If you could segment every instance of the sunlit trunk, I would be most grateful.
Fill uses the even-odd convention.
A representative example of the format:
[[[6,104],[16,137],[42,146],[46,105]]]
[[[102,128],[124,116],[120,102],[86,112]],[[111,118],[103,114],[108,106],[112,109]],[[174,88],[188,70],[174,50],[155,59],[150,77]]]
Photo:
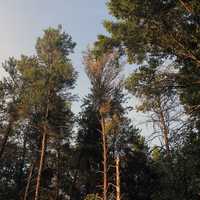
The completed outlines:
[[[192,13],[192,7],[187,3],[182,0],[179,0],[179,1],[184,8],[190,13]]]
[[[163,134],[164,142],[166,149],[168,155],[170,155],[169,140],[169,130],[166,124],[165,117],[164,119],[164,114],[161,110],[160,115],[160,121]]]
[[[39,195],[40,185],[42,172],[44,163],[46,150],[47,144],[47,125],[45,122],[43,136],[42,135],[42,140],[41,153],[39,165],[37,180],[36,184],[35,199],[36,200],[40,199],[39,198]]]
[[[103,152],[103,200],[107,200],[107,193],[108,187],[107,172],[107,139],[105,131],[105,121],[103,117],[102,117],[101,121],[102,135]]]
[[[118,154],[115,160],[115,163],[116,167],[115,165],[116,169],[116,200],[120,200],[121,198],[120,183],[120,159]]]

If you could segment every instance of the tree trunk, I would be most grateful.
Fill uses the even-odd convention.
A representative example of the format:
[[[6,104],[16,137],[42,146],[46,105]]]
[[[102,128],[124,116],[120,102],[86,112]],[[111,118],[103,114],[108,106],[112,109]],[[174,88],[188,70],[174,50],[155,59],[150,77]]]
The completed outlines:
[[[28,178],[26,187],[24,196],[24,200],[27,200],[29,190],[32,177],[34,169],[34,165],[33,163],[30,169],[30,172]]]
[[[116,165],[115,163],[116,166],[116,200],[120,200],[121,198],[120,183],[120,159],[118,154],[115,160]]]
[[[103,190],[103,194],[104,200],[107,200],[107,185],[108,185],[107,181],[108,183],[107,178],[107,148],[106,141],[106,137],[107,136],[103,135],[103,169],[104,167],[103,171],[104,179],[103,177],[104,181],[103,188],[104,188]]]
[[[47,96],[46,108],[45,115],[45,119],[43,127],[43,132],[42,139],[41,152],[39,166],[37,178],[36,184],[35,199],[36,200],[40,199],[39,198],[39,194],[41,178],[42,173],[43,169],[44,162],[45,160],[45,156],[47,145],[47,136],[48,122],[49,108],[49,104],[50,98],[49,100],[50,93],[50,89],[48,89]],[[48,84],[48,81],[47,82]]]
[[[166,124],[166,121],[165,120],[163,111],[161,111],[160,114],[160,119],[161,127],[163,134],[164,142],[166,149],[168,155],[170,155],[169,140],[168,135],[169,137],[169,130]]]
[[[47,144],[47,126],[46,121],[44,125],[44,130],[42,138],[41,154],[40,159],[38,173],[36,185],[35,198],[35,200],[38,200],[39,198],[39,192],[40,188],[41,176],[43,168],[45,157],[46,148]]]
[[[103,200],[107,200],[107,191],[108,187],[107,172],[107,140],[105,130],[105,122],[103,116],[101,120],[102,135],[103,151]]]
[[[183,7],[188,11],[186,12],[192,13],[192,7],[187,3],[182,0],[179,0],[179,1]]]
[[[4,135],[1,147],[0,152],[0,160],[2,158],[6,145],[8,141],[8,139],[12,129],[12,122],[10,121],[6,129],[5,135]]]

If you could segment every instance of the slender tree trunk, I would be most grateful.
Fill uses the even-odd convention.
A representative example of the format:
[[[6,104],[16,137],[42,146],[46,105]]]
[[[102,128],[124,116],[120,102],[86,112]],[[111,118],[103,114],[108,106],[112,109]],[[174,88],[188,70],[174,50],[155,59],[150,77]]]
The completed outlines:
[[[121,200],[121,196],[120,185],[120,159],[118,154],[115,160],[116,170],[116,200]]]
[[[104,178],[104,182],[103,186],[104,184],[103,189],[104,187],[103,191],[103,194],[104,200],[107,200],[107,186],[108,188],[107,184],[108,186],[107,175],[107,148],[106,141],[106,137],[107,136],[103,135],[103,159],[104,157],[103,164],[104,168],[103,170]]]
[[[105,131],[105,121],[103,117],[102,116],[101,123],[102,131],[102,135],[103,151],[103,200],[107,200],[107,191],[108,187],[107,168],[107,139]]]
[[[160,114],[160,120],[161,126],[163,133],[164,142],[166,149],[168,155],[170,155],[169,140],[168,136],[169,138],[169,130],[166,124],[166,123],[163,111],[161,111]]]
[[[9,121],[9,123],[6,129],[6,131],[2,141],[0,152],[0,160],[2,158],[6,145],[8,141],[8,139],[12,129],[12,121]]]
[[[38,200],[39,198],[40,185],[42,172],[45,159],[45,155],[47,146],[47,135],[48,123],[49,107],[49,103],[50,99],[49,98],[50,94],[50,90],[48,87],[47,96],[46,108],[45,115],[45,119],[43,127],[43,131],[42,140],[41,150],[39,166],[37,178],[36,185],[35,196],[35,200]],[[48,84],[48,81],[47,82]]]
[[[179,1],[184,8],[190,13],[192,13],[192,7],[187,3],[182,0],[179,0]]]
[[[39,198],[39,192],[40,188],[41,176],[43,168],[45,157],[46,148],[47,144],[47,126],[46,121],[44,125],[44,130],[42,138],[41,154],[40,159],[38,173],[36,185],[35,198],[35,200],[38,200]]]
[[[23,200],[27,200],[28,196],[28,194],[29,190],[32,177],[34,169],[34,165],[33,163],[30,169],[30,172],[28,178],[26,187],[25,191],[24,198]]]

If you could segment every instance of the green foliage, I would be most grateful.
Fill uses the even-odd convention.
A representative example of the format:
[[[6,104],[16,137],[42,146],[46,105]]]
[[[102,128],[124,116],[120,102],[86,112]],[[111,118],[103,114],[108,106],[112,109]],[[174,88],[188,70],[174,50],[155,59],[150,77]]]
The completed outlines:
[[[76,119],[76,127],[74,128],[75,117],[71,110],[71,106],[74,97],[71,93],[75,83],[77,75],[69,56],[74,50],[75,44],[72,40],[71,36],[64,32],[61,27],[45,29],[42,36],[38,38],[35,46],[36,54],[32,56],[23,55],[17,60],[12,57],[2,64],[8,75],[0,83],[0,148],[4,150],[0,158],[0,199],[12,200],[17,199],[23,199],[31,167],[34,166],[28,195],[28,199],[34,199],[34,194],[42,136],[44,124],[47,125],[47,146],[41,180],[40,195],[40,200],[51,199],[94,200],[101,199],[102,168],[102,140],[100,119],[103,115],[106,126],[108,166],[108,183],[115,183],[115,174],[114,161],[117,154],[120,158],[121,199],[126,200],[199,200],[200,182],[200,141],[199,137],[200,125],[199,105],[200,99],[199,87],[200,65],[200,50],[199,46],[200,38],[200,4],[199,0],[188,1],[184,0],[109,0],[107,5],[113,20],[104,20],[104,26],[110,35],[99,35],[93,49],[89,49],[84,56],[84,62],[87,74],[91,82],[91,93],[83,101],[81,110]],[[150,113],[153,121],[157,123],[161,120],[160,112],[163,112],[168,130],[171,147],[170,156],[166,156],[165,149],[159,146],[149,147],[146,142],[145,138],[126,115],[128,111],[124,107],[126,100],[123,89],[124,83],[120,76],[122,66],[121,59],[125,55],[130,63],[142,64],[129,75],[124,85],[128,91],[140,100],[137,110]],[[184,125],[176,129],[170,124],[170,119],[178,125],[179,116],[175,115],[181,103],[184,107],[184,113],[190,117],[184,120]],[[115,194],[115,185],[109,184],[108,193]],[[166,67],[170,60],[171,71]]]
[[[169,110],[174,110],[174,106],[176,103],[176,90],[174,87],[174,83],[173,79],[169,78],[170,74],[170,72],[166,72],[159,69],[160,65],[159,61],[154,59],[150,59],[148,65],[142,66],[135,70],[127,79],[125,85],[129,92],[140,99],[140,104],[136,106],[138,111],[147,112],[157,112],[162,109],[166,111]]]
[[[59,84],[67,84],[68,87],[73,85],[74,82],[76,77],[76,73],[75,73],[72,65],[69,58],[69,54],[72,53],[74,48],[76,44],[72,42],[72,38],[67,33],[63,32],[61,28],[56,29],[52,28],[51,28],[44,30],[44,35],[42,38],[38,38],[36,46],[36,48],[38,59],[41,65],[45,70],[46,76],[48,77],[49,75],[49,81],[53,84],[59,89],[63,86]]]
[[[155,161],[159,160],[161,155],[160,148],[158,146],[154,146],[152,149],[152,151],[151,155],[153,160]]]
[[[122,48],[128,57],[130,62],[141,62],[149,56],[165,57],[168,56],[173,57],[182,62],[182,59],[189,59],[199,65],[199,56],[198,58],[199,50],[198,46],[199,38],[199,15],[200,5],[197,0],[192,0],[184,4],[180,3],[186,1],[176,1],[171,0],[169,1],[160,0],[156,1],[140,1],[136,0],[132,1],[126,0],[110,0],[108,3],[108,8],[110,12],[116,19],[112,21],[105,21],[104,25],[111,36],[106,39],[102,36],[98,39],[100,39],[98,43],[103,44],[111,43],[116,48],[116,44]],[[186,8],[190,7],[190,11]]]
[[[102,156],[101,135],[99,131],[100,129],[100,124],[98,116],[98,112],[96,111],[94,103],[92,100],[91,96],[87,96],[83,101],[82,110],[79,114],[78,121],[78,129],[76,143],[76,148],[75,150],[78,158],[75,163],[76,169],[78,172],[77,177],[77,181],[79,184],[79,190],[81,193],[81,187],[84,192],[82,192],[84,197],[90,193],[94,193],[101,192],[99,187],[96,186],[101,182],[102,177],[100,171],[102,170],[101,167]]]
[[[11,187],[13,194],[18,192],[17,199],[20,195],[24,196],[25,189],[30,171],[30,166],[35,165],[38,161],[40,153],[39,151],[41,144],[41,136],[43,132],[43,124],[47,122],[48,136],[48,150],[46,153],[46,161],[42,172],[41,185],[41,199],[55,198],[55,186],[52,188],[50,187],[53,177],[63,176],[63,181],[59,182],[59,187],[63,189],[71,180],[67,174],[55,173],[55,169],[62,169],[66,167],[66,160],[69,156],[64,153],[69,145],[69,141],[72,133],[72,125],[74,121],[73,114],[69,105],[73,98],[70,91],[73,87],[77,76],[69,58],[69,54],[72,53],[75,45],[72,41],[71,37],[60,29],[50,28],[44,31],[43,37],[39,38],[36,45],[36,50],[37,54],[33,56],[28,56],[22,55],[18,61],[11,57],[3,66],[9,75],[2,84],[2,99],[6,90],[7,100],[13,98],[9,101],[9,116],[3,120],[8,120],[9,128],[11,125],[13,136],[9,135],[9,141],[4,145],[12,144],[13,141],[18,141],[17,147],[23,152],[22,155],[16,154],[17,158],[13,158],[15,162],[19,163],[19,167],[8,165],[3,161],[4,168],[2,180],[3,182],[7,175],[4,170],[14,170],[8,173],[12,176],[17,176],[17,178],[9,178],[7,188]],[[39,168],[35,167],[33,171],[34,174],[29,189],[28,199],[32,199],[34,195],[31,191],[35,190],[36,175]],[[21,138],[24,134],[24,143],[21,143]],[[5,154],[9,156],[10,147]],[[7,195],[4,190],[1,195]],[[10,160],[3,159],[10,164]],[[14,130],[13,120],[16,124]],[[69,191],[63,190],[64,194]],[[22,179],[19,184],[18,179]],[[18,117],[13,118],[14,114]],[[22,125],[26,127],[24,130]]]
[[[199,75],[200,60],[199,55],[200,50],[199,45],[200,40],[199,35],[199,17],[200,3],[196,0],[189,1],[181,0],[176,1],[152,0],[145,1],[135,0],[131,1],[127,0],[109,0],[107,4],[110,14],[115,18],[111,21],[105,20],[104,25],[109,34],[108,36],[100,35],[96,43],[96,48],[98,52],[104,52],[110,49],[118,49],[121,54],[127,56],[129,63],[148,64],[140,67],[131,74],[126,81],[126,87],[129,92],[140,99],[140,105],[137,107],[138,111],[159,113],[161,111],[165,113],[166,119],[170,119],[170,115],[168,111],[173,112],[178,110],[179,103],[183,103],[186,113],[191,117],[187,122],[188,126],[184,125],[174,133],[171,139],[178,143],[178,133],[182,142],[172,150],[172,156],[170,160],[165,157],[163,149],[153,148],[152,157],[150,164],[151,168],[155,173],[155,188],[149,189],[154,192],[148,197],[152,199],[194,199],[198,198],[197,190],[199,175],[196,171],[195,163],[199,162],[195,155],[197,155],[196,142],[199,137]],[[171,58],[174,70],[166,74],[164,64],[168,63]],[[170,132],[174,132],[167,121]],[[159,121],[160,117],[156,118],[152,117],[155,121]],[[188,141],[187,137],[197,138]],[[196,157],[196,162],[192,159]],[[191,179],[196,180],[191,183]],[[177,118],[176,124],[179,122]]]

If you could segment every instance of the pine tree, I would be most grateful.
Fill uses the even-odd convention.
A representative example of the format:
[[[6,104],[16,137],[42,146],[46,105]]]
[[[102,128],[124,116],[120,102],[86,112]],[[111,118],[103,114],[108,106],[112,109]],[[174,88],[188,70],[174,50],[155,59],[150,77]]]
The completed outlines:
[[[109,152],[108,145],[108,140],[109,134],[111,130],[111,123],[110,119],[111,119],[114,112],[114,97],[116,90],[118,90],[120,86],[119,81],[120,83],[120,76],[119,78],[121,68],[118,61],[116,52],[109,52],[100,56],[96,56],[94,52],[89,49],[84,58],[84,63],[86,67],[86,71],[91,82],[92,86],[91,90],[92,94],[95,104],[96,110],[98,111],[100,120],[101,128],[100,132],[102,137],[103,161],[103,199],[106,200],[110,197],[108,195],[109,191],[109,187],[108,166],[108,156]]]
[[[35,200],[39,200],[39,194],[42,174],[45,163],[45,156],[48,142],[52,136],[62,132],[62,126],[65,126],[67,111],[63,112],[67,101],[70,101],[69,89],[72,89],[76,76],[73,67],[69,58],[69,54],[72,53],[75,45],[72,41],[71,36],[62,31],[61,28],[56,29],[50,28],[46,30],[45,29],[43,37],[37,40],[36,49],[37,55],[32,57],[22,56],[17,65],[19,71],[24,82],[23,88],[23,92],[21,95],[21,105],[27,118],[31,117],[34,114],[37,118],[37,127],[41,135],[40,146],[41,144],[40,157],[38,163],[38,172],[36,184]],[[60,120],[56,120],[55,115],[59,116]]]

